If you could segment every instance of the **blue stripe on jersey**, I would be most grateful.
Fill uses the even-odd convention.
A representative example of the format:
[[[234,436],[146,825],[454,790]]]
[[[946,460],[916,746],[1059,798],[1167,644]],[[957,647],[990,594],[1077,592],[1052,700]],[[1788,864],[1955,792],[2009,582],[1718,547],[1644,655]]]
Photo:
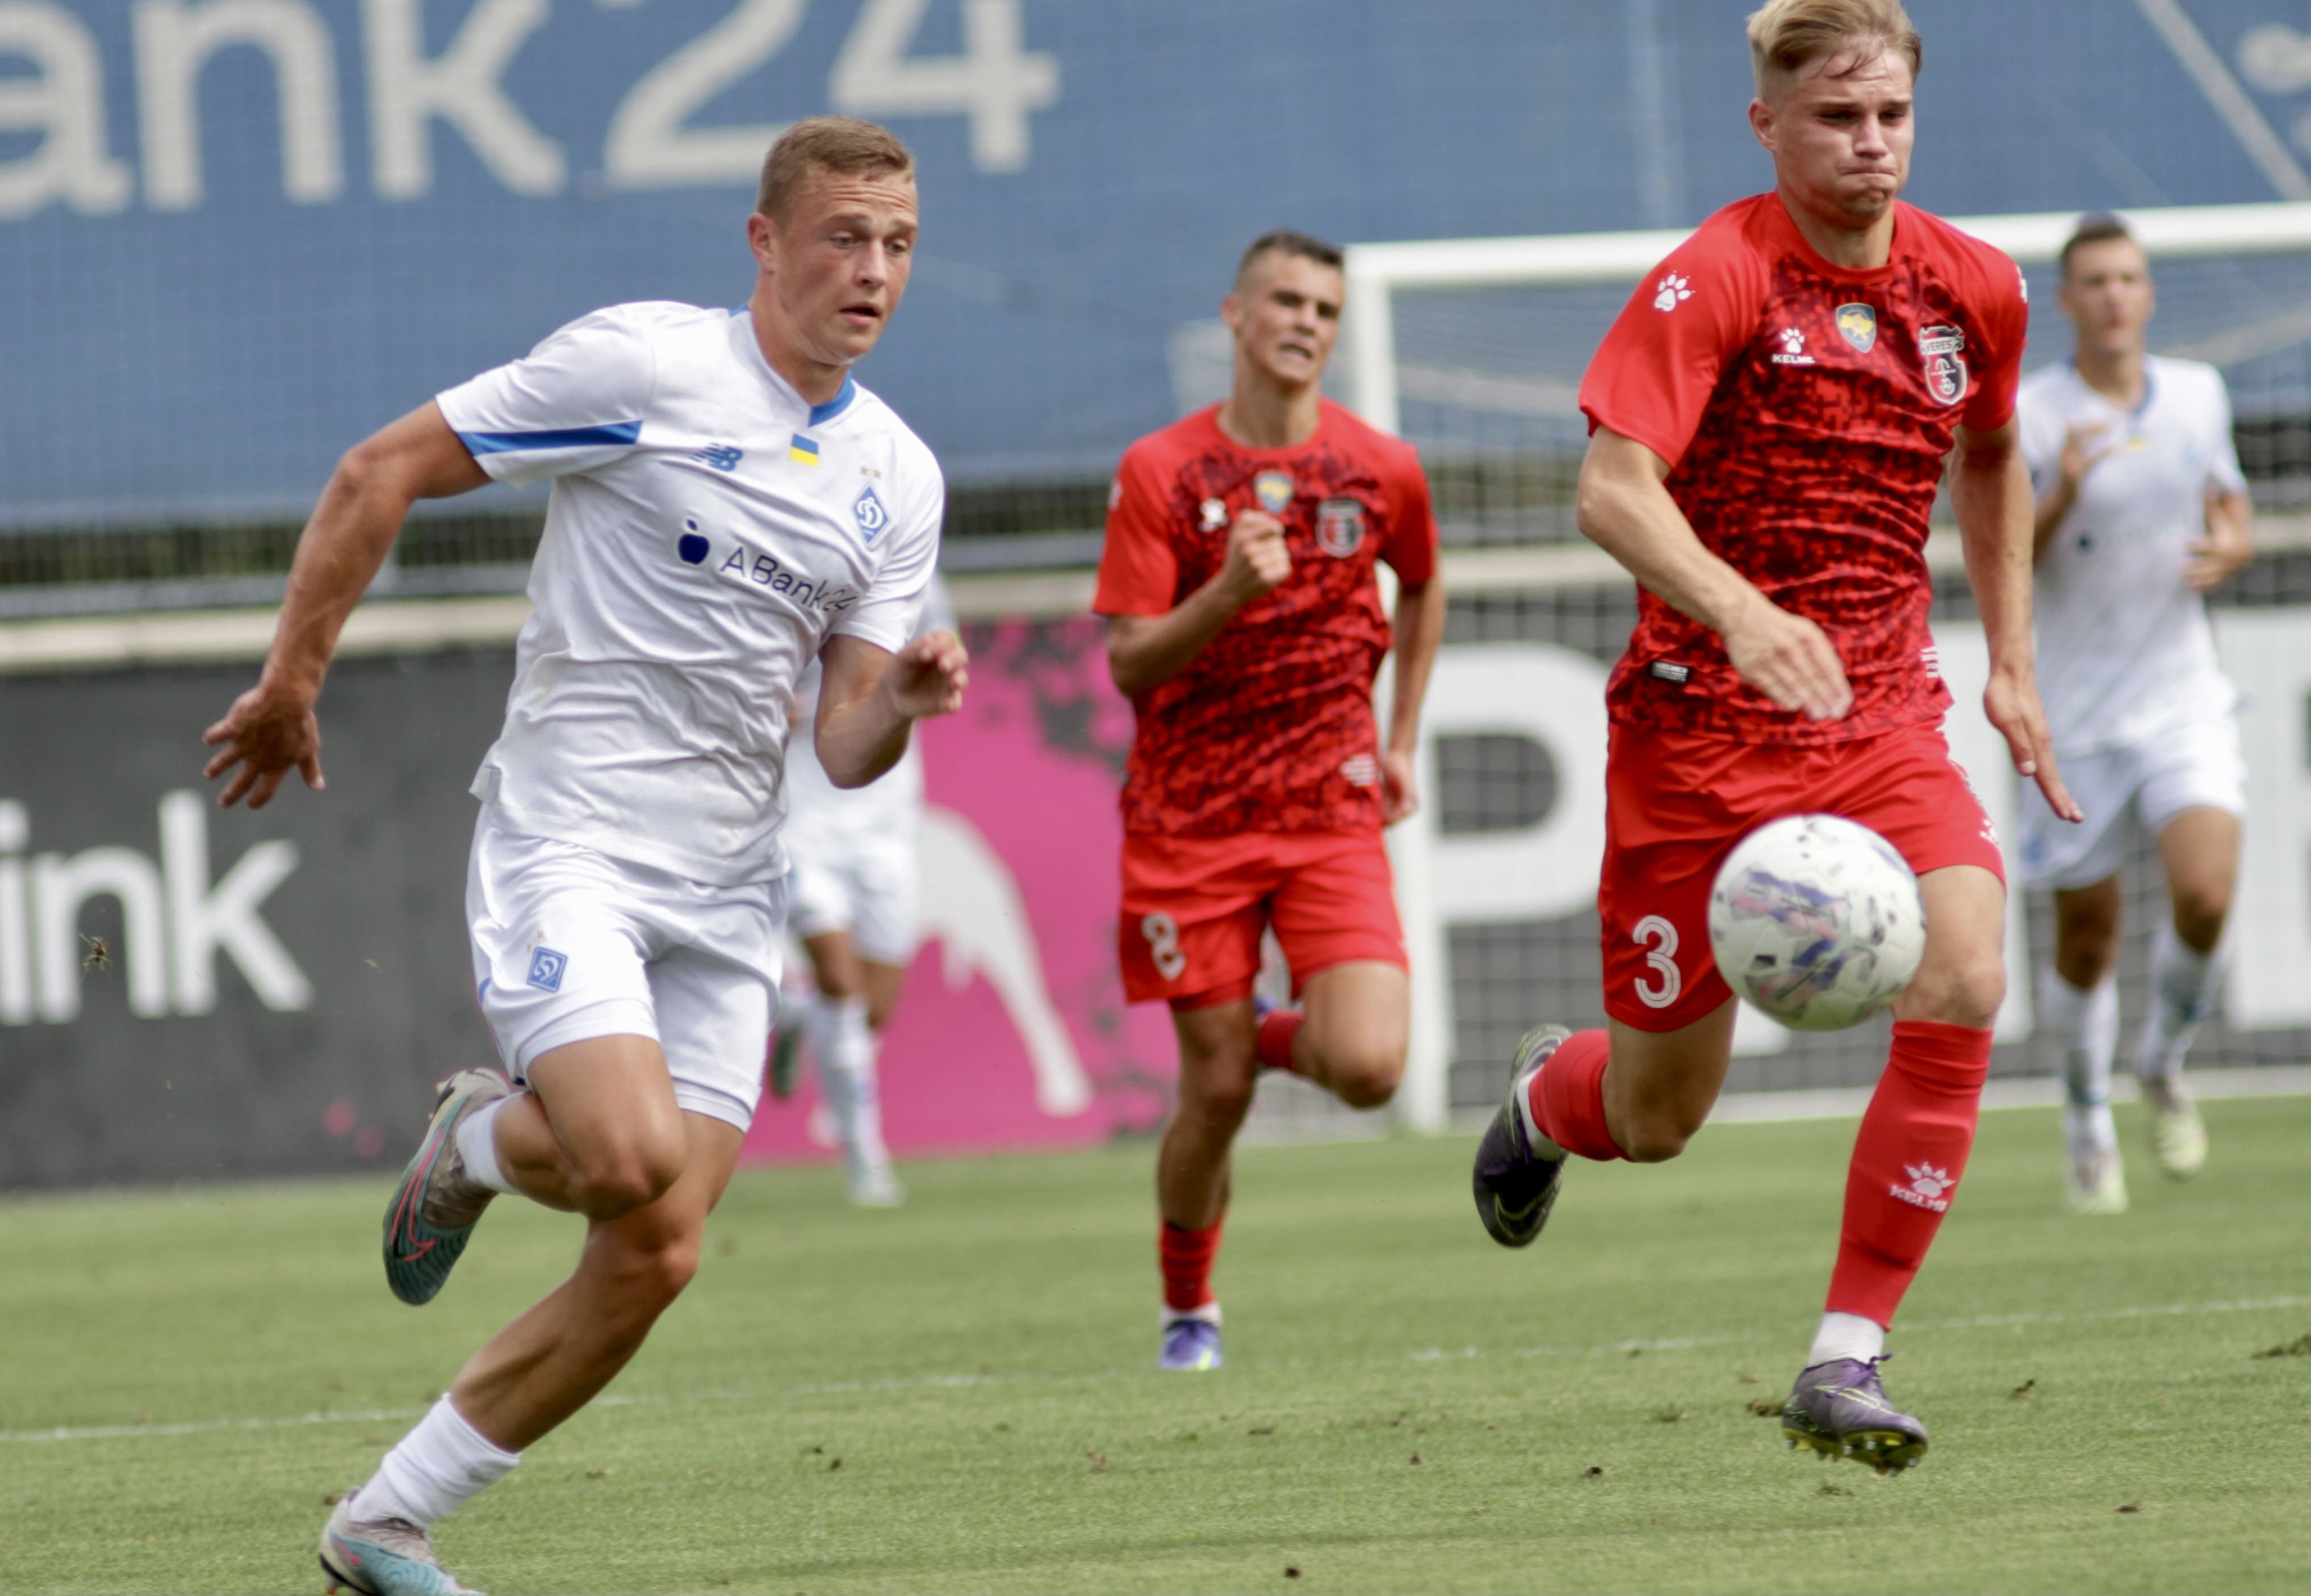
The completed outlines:
[[[642,423],[638,420],[586,427],[531,432],[460,432],[457,435],[472,454],[549,449],[635,443]]]
[[[834,419],[849,407],[855,397],[855,383],[847,373],[842,385],[835,397],[825,404],[815,406],[810,410],[807,425],[815,427]]]

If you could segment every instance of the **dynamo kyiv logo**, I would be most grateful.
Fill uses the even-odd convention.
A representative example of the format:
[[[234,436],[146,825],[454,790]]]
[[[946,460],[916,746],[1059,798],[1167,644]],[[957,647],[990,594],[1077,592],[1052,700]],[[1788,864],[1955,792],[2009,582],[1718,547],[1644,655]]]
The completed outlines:
[[[871,485],[863,490],[852,507],[854,514],[865,542],[871,545],[889,525],[889,514]]]

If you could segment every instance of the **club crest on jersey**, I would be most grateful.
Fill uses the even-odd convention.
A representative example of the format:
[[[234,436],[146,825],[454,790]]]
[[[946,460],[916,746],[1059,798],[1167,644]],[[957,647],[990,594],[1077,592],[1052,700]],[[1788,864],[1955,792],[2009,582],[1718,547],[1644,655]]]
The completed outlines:
[[[862,491],[853,506],[854,515],[865,542],[871,546],[888,524],[889,519],[886,510],[872,487],[868,486]]]
[[[1877,319],[1873,308],[1866,303],[1852,302],[1838,306],[1835,311],[1836,327],[1848,344],[1859,353],[1867,353],[1873,348],[1877,338]]]
[[[1937,404],[1952,406],[1964,398],[1969,390],[1970,380],[1967,364],[1961,356],[1966,344],[1963,332],[1954,326],[1938,325],[1922,328],[1917,336],[1928,396]]]
[[[1361,545],[1365,530],[1365,505],[1354,498],[1324,499],[1319,505],[1316,527],[1318,543],[1324,552],[1333,556],[1344,558],[1354,554]]]
[[[1295,485],[1289,474],[1279,471],[1263,471],[1254,478],[1255,496],[1261,508],[1271,515],[1280,515],[1292,501],[1295,492]]]

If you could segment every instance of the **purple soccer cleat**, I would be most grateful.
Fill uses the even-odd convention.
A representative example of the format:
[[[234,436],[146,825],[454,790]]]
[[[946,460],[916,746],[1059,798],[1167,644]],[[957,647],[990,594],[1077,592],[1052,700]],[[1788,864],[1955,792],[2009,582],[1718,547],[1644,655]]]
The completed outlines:
[[[1895,1474],[1921,1461],[1928,1448],[1928,1434],[1921,1420],[1896,1410],[1883,1393],[1878,1374],[1882,1357],[1865,1360],[1838,1359],[1810,1366],[1800,1374],[1782,1415],[1782,1432],[1792,1448],[1804,1446],[1827,1458],[1844,1457],[1871,1467],[1882,1477]]]
[[[1512,1067],[1512,1079],[1504,1100],[1482,1136],[1474,1162],[1471,1182],[1476,1207],[1488,1235],[1504,1247],[1523,1247],[1535,1239],[1545,1225],[1557,1196],[1565,1161],[1563,1155],[1547,1158],[1535,1151],[1526,1131],[1520,1105],[1522,1095],[1570,1033],[1563,1026],[1543,1025],[1528,1032],[1521,1042]]]
[[[1223,1363],[1220,1327],[1201,1318],[1182,1317],[1172,1320],[1164,1325],[1157,1367],[1163,1370],[1202,1372],[1219,1369]]]

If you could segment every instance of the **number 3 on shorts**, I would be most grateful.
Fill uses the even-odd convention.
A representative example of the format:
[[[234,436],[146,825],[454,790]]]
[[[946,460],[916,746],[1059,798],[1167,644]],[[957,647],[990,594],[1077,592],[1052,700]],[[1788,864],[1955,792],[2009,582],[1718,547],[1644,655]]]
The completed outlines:
[[[1668,920],[1658,915],[1646,915],[1636,923],[1631,939],[1640,945],[1652,945],[1645,955],[1646,964],[1661,978],[1659,986],[1641,976],[1633,983],[1638,999],[1652,1008],[1665,1008],[1676,1003],[1681,990],[1681,972],[1673,959],[1680,945],[1677,930]]]
[[[1148,944],[1153,963],[1164,981],[1175,981],[1186,969],[1187,958],[1179,945],[1179,929],[1173,917],[1160,911],[1144,915],[1139,929]]]

